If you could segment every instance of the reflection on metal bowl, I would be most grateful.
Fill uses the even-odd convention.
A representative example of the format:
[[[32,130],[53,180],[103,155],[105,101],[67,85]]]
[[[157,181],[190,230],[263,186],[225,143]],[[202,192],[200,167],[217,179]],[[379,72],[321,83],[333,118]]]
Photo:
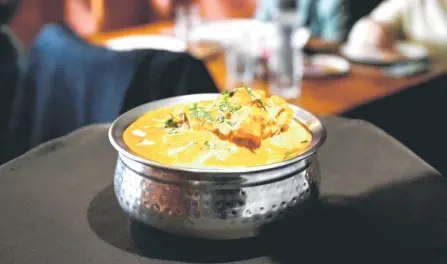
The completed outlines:
[[[116,196],[121,207],[129,216],[140,222],[170,233],[194,237],[213,239],[236,239],[256,236],[266,227],[303,209],[318,196],[318,186],[320,175],[316,152],[325,140],[326,132],[322,124],[316,117],[300,108],[291,105],[295,112],[295,118],[307,126],[312,134],[312,141],[304,152],[299,156],[283,162],[261,166],[241,168],[185,168],[156,163],[133,154],[124,143],[122,135],[126,127],[147,111],[171,105],[195,101],[216,99],[220,94],[198,94],[176,97],[152,102],[133,109],[119,117],[111,126],[109,132],[109,139],[118,152],[118,159],[115,174],[114,186]]]

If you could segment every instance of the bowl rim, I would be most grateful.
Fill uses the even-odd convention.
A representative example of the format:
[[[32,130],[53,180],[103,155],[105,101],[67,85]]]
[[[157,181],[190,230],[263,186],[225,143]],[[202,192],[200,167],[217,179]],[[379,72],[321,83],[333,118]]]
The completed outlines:
[[[320,120],[313,114],[295,105],[288,103],[294,112],[294,118],[296,119],[308,128],[312,135],[311,142],[300,155],[291,159],[279,162],[263,165],[247,167],[212,167],[200,168],[177,166],[165,164],[150,160],[142,157],[132,152],[125,143],[123,137],[124,130],[132,123],[143,114],[149,111],[155,110],[162,107],[166,107],[179,104],[205,100],[213,100],[221,96],[221,93],[205,93],[201,94],[194,94],[178,96],[158,100],[143,104],[129,110],[118,117],[111,125],[108,132],[109,141],[119,154],[124,156],[135,162],[152,167],[173,171],[182,172],[208,174],[230,174],[228,175],[251,173],[271,170],[286,166],[303,160],[314,154],[321,145],[325,142],[327,134],[324,126]]]

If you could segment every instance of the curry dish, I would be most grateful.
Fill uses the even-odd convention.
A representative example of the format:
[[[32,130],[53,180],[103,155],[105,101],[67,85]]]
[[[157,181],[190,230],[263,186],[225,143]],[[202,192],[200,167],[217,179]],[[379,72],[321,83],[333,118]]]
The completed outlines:
[[[230,91],[224,91],[218,99],[211,101],[201,101],[167,107],[148,112],[139,118],[126,129],[123,135],[124,141],[131,151],[147,159],[164,164],[177,166],[198,168],[205,167],[249,167],[269,164],[289,159],[297,156],[310,144],[311,134],[307,128],[293,118],[293,111],[284,99],[276,96],[267,97],[264,92],[243,87]]]

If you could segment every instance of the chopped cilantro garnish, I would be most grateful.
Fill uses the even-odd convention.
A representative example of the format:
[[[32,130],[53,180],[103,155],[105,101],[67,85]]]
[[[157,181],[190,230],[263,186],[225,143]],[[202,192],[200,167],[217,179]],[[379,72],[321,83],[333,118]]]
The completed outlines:
[[[241,107],[240,105],[230,105],[229,107],[228,105],[228,110],[231,114],[232,113],[242,108]]]
[[[211,144],[208,140],[204,142],[204,144],[207,148],[208,149],[212,148],[211,147]]]
[[[217,119],[218,122],[222,123],[226,122],[225,123],[231,126],[233,126],[233,122],[229,120],[228,120],[223,116],[219,116]]]
[[[221,102],[218,107],[220,111],[230,111],[228,112],[232,113],[242,108],[241,107],[240,105],[229,105],[228,102]]]
[[[221,102],[218,107],[220,111],[224,111],[228,110],[228,103],[226,102]]]
[[[308,143],[308,140],[304,140],[300,142],[301,144]]]
[[[227,90],[223,90],[225,91],[221,91],[223,92],[221,93],[224,98],[224,100],[230,98],[234,95],[235,91],[228,92],[230,91]]]
[[[266,104],[264,102],[258,94],[254,92],[250,89],[246,87],[245,88],[251,97],[252,99],[252,101],[254,101],[258,103],[260,107],[264,109],[265,111],[266,109],[264,105]]]
[[[218,122],[222,123],[226,120],[225,116],[219,116],[217,119]]]
[[[170,135],[174,135],[178,133],[177,129],[176,128],[172,128],[168,133]]]
[[[177,122],[175,122],[173,118],[171,118],[165,121],[165,128],[177,128],[178,126]]]
[[[219,104],[218,107],[220,111],[228,111],[231,113],[232,113],[240,109],[242,107],[239,105],[230,105],[229,98],[232,93],[235,93],[233,92],[231,93],[227,93],[223,94],[223,96],[222,100]],[[224,90],[223,92],[225,92]]]
[[[199,104],[195,103],[190,107],[191,115],[192,117],[203,121],[204,120],[210,122],[214,121],[214,118],[209,114],[211,113],[207,111],[202,107],[198,106],[198,105]]]

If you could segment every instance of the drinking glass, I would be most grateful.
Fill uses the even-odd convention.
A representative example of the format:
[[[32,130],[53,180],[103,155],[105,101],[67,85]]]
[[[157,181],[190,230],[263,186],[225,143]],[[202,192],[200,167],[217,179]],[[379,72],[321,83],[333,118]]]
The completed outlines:
[[[256,40],[250,32],[242,31],[230,41],[228,43],[225,47],[225,52],[227,75],[227,89],[233,89],[239,86],[251,86],[255,78],[257,64],[260,54],[260,49],[255,44]]]
[[[188,3],[184,3],[176,5],[175,10],[175,23],[174,30],[175,36],[187,42],[190,42],[190,33],[193,28],[198,26],[201,22],[200,9],[199,5],[192,1]]]
[[[225,48],[225,52],[227,75],[227,89],[233,89],[237,87],[242,85],[249,86],[253,79],[253,74],[251,73],[249,65],[250,59],[248,55],[243,53],[237,46],[233,45],[229,45]]]
[[[287,100],[297,98],[301,96],[303,74],[304,60],[302,48],[295,45],[293,45],[291,54],[284,54],[284,50],[281,45],[272,45],[267,50],[267,75],[269,88],[269,92],[274,95],[277,95]],[[290,59],[283,59],[287,56],[292,58]]]

